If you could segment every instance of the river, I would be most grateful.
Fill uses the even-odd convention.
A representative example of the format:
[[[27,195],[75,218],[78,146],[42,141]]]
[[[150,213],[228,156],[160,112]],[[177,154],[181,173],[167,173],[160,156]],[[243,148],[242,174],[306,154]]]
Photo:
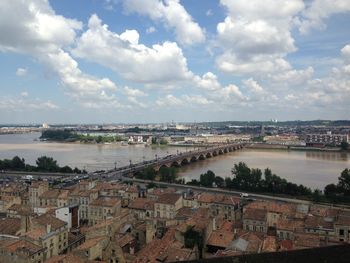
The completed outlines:
[[[198,178],[200,174],[205,172],[210,169],[217,175],[223,177],[231,176],[231,169],[235,163],[242,161],[246,163],[249,167],[262,169],[269,167],[276,174],[292,182],[305,185],[314,188],[323,189],[325,185],[336,182],[341,171],[346,168],[350,168],[350,153],[328,152],[293,151],[279,150],[251,149],[244,149],[239,151],[234,152],[201,161],[182,167],[178,174],[188,180]],[[156,154],[159,157],[187,150],[182,147],[146,147],[142,145],[124,146],[113,144],[104,145],[71,143],[61,143],[34,141],[41,135],[38,133],[30,133],[26,134],[0,135],[0,159],[11,158],[16,155],[24,158],[27,163],[34,164],[36,159],[43,155],[50,156],[57,160],[61,166],[66,165],[92,171],[104,169],[111,169],[116,165],[121,166],[136,162],[145,160],[154,159]]]

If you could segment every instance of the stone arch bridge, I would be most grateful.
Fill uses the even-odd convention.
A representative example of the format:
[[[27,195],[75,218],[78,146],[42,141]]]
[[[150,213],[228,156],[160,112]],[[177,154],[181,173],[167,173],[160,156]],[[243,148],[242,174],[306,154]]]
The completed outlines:
[[[243,148],[245,143],[230,143],[228,144],[222,144],[210,147],[203,147],[198,150],[193,150],[176,154],[165,156],[167,157],[158,158],[151,160],[129,165],[110,170],[103,174],[104,175],[111,179],[120,179],[123,177],[132,177],[137,173],[143,171],[147,167],[152,166],[157,172],[163,167],[179,167],[184,165],[189,164],[202,160],[235,151]],[[93,178],[99,178],[102,174],[98,173],[93,174]]]
[[[235,151],[243,148],[244,144],[240,143],[236,143],[234,144],[228,144],[211,147],[207,147],[203,149],[195,150],[190,151],[168,156],[164,158],[156,160],[152,165],[157,172],[162,167],[178,167],[195,162],[220,155]]]

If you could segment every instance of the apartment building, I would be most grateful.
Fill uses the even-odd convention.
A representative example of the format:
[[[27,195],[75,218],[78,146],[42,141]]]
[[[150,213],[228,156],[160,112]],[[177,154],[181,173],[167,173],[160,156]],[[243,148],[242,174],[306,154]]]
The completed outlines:
[[[88,221],[89,225],[94,225],[113,217],[120,215],[121,211],[121,199],[117,198],[100,197],[90,202],[88,206]]]
[[[33,208],[39,206],[40,202],[39,196],[40,197],[44,192],[48,191],[49,187],[48,182],[46,181],[39,181],[35,182],[32,182],[28,189],[29,195],[29,201]]]
[[[67,248],[68,244],[68,230],[67,223],[59,219],[52,215],[48,214],[44,214],[32,219],[32,223],[31,230],[23,235],[25,239],[37,245],[46,249],[44,257],[45,260],[61,253]]]
[[[181,194],[173,193],[166,193],[162,195],[161,195],[157,201],[155,201],[155,217],[165,219],[174,219],[177,211],[181,208],[183,207],[183,198]]]

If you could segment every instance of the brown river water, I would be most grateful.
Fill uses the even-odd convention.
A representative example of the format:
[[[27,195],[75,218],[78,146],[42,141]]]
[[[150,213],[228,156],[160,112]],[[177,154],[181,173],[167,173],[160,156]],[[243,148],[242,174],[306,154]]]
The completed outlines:
[[[188,180],[199,178],[200,174],[210,170],[214,171],[216,175],[223,177],[231,176],[231,169],[235,163],[242,161],[252,168],[258,168],[262,169],[269,167],[276,174],[294,183],[303,184],[312,188],[316,188],[323,189],[325,185],[336,182],[341,171],[346,168],[350,168],[350,153],[330,152],[292,151],[280,150],[252,149],[244,149],[239,151],[234,152],[201,161],[182,167],[178,174]],[[145,147],[144,145],[124,146],[117,144],[98,145],[94,144],[64,143],[43,142],[35,141],[40,135],[39,133],[31,133],[29,134],[7,135],[0,135],[0,159],[11,158],[16,155],[25,158],[26,162],[34,164],[36,159],[43,155],[50,156],[57,160],[61,166],[65,165],[74,166],[91,171],[114,168],[114,166],[121,166],[137,162],[145,160],[154,159],[156,154],[159,157],[187,150],[182,147]]]

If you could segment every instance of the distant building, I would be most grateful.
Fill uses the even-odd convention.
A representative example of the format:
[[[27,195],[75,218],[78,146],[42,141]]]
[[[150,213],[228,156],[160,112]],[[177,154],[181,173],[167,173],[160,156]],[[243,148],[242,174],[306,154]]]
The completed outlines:
[[[43,123],[42,126],[42,128],[47,129],[51,127],[47,124],[47,123]]]
[[[346,134],[331,134],[331,132],[326,133],[328,134],[307,134],[306,137],[306,145],[309,146],[322,146],[320,147],[329,146],[339,146],[343,142],[348,142],[350,137]]]

